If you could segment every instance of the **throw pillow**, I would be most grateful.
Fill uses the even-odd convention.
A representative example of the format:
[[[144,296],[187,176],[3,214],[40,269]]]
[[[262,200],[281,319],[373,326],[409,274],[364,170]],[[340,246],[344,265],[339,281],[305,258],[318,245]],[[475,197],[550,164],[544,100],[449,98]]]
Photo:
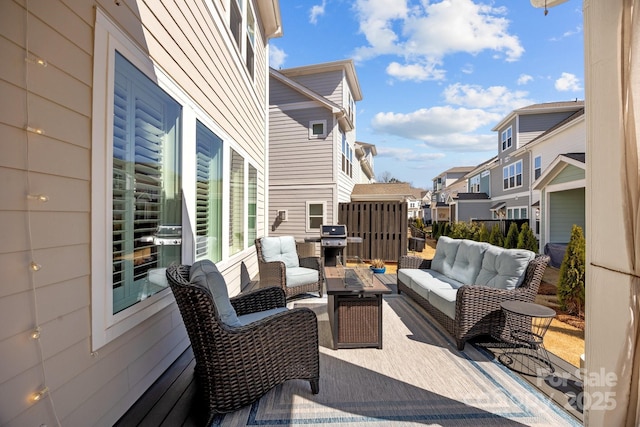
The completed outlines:
[[[213,299],[214,304],[222,322],[228,326],[237,327],[242,325],[238,319],[236,312],[231,304],[229,299],[227,286],[224,278],[215,265],[211,260],[202,260],[194,263],[190,268],[189,281],[195,285],[209,289]]]

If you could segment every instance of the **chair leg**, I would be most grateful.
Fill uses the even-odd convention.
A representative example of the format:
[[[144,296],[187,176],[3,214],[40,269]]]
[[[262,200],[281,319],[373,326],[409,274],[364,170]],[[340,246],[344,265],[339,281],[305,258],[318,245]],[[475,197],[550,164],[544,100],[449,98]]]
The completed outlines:
[[[465,344],[466,341],[458,339],[456,339],[457,349],[461,351],[464,350]]]
[[[311,379],[310,381],[311,389],[313,394],[318,394],[319,392],[319,379],[317,378],[315,379]]]

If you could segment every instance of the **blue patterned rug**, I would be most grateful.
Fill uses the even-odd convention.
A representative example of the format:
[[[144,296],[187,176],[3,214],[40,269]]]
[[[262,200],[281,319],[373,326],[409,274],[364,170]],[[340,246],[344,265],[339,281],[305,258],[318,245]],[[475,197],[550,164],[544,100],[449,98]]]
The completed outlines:
[[[448,334],[442,331],[426,313],[412,301],[400,295],[389,295],[384,297],[383,318],[383,349],[331,349],[331,339],[326,309],[326,300],[315,298],[296,301],[294,305],[311,307],[318,314],[320,337],[320,394],[312,395],[308,382],[295,380],[274,388],[258,401],[237,412],[218,417],[213,422],[214,426],[338,425],[343,426],[421,426],[428,425],[451,426],[577,426],[582,425],[552,401],[484,352],[469,344],[460,353]]]

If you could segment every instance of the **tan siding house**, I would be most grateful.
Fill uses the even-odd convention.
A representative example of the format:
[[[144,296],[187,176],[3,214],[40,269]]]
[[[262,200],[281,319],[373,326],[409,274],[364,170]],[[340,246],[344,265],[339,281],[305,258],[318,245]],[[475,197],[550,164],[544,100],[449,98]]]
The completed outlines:
[[[156,0],[72,0],[16,1],[3,1],[0,16],[0,140],[1,207],[0,263],[3,273],[0,289],[0,425],[111,426],[190,344],[163,272],[169,262],[191,263],[198,258],[213,258],[227,279],[230,295],[240,292],[242,264],[252,277],[257,271],[252,237],[265,234],[267,210],[265,185],[267,140],[268,40],[281,34],[279,1],[206,0],[201,2]]]
[[[302,67],[278,70],[270,69],[269,160],[269,235],[292,235],[300,240],[306,237],[319,237],[319,225],[336,223],[339,202],[349,202],[353,186],[360,181],[361,167],[356,153],[355,104],[362,96],[352,60],[345,60]],[[368,154],[372,151],[369,145]]]

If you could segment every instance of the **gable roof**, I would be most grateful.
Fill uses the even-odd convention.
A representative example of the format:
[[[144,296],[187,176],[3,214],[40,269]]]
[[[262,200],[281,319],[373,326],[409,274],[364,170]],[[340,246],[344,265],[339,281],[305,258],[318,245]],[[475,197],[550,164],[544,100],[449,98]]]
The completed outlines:
[[[357,76],[355,71],[354,60],[348,59],[335,61],[284,69],[279,70],[280,73],[291,78],[297,76],[322,73],[322,72],[337,71],[344,71],[355,102],[362,100],[362,94]]]
[[[454,199],[463,200],[485,200],[489,199],[489,195],[483,192],[481,193],[458,193],[455,197],[454,195]]]
[[[541,190],[547,185],[563,170],[569,165],[575,166],[584,170],[586,169],[585,161],[586,157],[585,153],[567,153],[558,155],[554,160],[543,172],[539,178],[532,183],[531,187],[535,190]]]
[[[578,101],[577,99],[574,101],[568,101],[534,104],[514,110],[500,121],[495,127],[490,130],[497,131],[504,126],[504,125],[518,116],[524,115],[539,114],[575,111],[584,108],[584,101]]]

